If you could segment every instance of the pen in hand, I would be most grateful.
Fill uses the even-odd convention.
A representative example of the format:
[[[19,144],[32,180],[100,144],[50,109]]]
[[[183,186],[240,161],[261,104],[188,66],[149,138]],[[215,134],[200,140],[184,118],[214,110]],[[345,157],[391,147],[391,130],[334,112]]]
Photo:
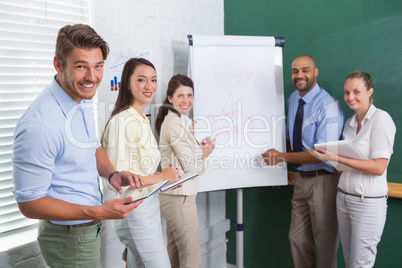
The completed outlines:
[[[206,145],[207,142],[209,138],[207,137],[205,138],[201,141],[201,145]]]
[[[172,168],[173,164],[169,162],[168,164],[170,168],[171,166]],[[178,165],[177,164],[173,165],[175,166],[176,170],[178,170]]]

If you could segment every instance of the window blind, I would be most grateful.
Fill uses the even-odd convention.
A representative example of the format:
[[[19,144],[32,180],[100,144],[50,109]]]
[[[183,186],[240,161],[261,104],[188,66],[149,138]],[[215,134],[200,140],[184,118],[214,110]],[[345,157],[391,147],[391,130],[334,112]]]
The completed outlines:
[[[34,227],[38,221],[26,218],[19,211],[13,195],[12,170],[11,160],[14,129],[17,122],[29,105],[45,87],[49,85],[56,72],[53,67],[53,61],[56,39],[58,30],[65,25],[79,23],[90,24],[90,0],[12,0],[0,0],[0,237]]]

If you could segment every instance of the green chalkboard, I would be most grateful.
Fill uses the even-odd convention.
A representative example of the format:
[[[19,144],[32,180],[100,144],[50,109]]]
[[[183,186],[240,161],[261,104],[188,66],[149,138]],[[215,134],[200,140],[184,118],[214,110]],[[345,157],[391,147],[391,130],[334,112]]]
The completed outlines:
[[[319,69],[318,83],[341,102],[347,116],[350,117],[353,113],[345,103],[343,99],[343,85],[348,74],[355,70],[363,70],[369,72],[374,80],[374,106],[387,111],[393,119],[397,128],[393,154],[388,169],[388,181],[402,183],[402,24],[402,0],[347,0],[329,1],[315,0],[297,1],[293,0],[281,1],[274,1],[256,0],[252,1],[234,0],[225,0],[225,35],[285,36],[285,46],[283,50],[284,62],[284,75],[285,95],[286,99],[294,89],[291,79],[291,64],[294,58],[301,54],[310,54],[315,58]]]
[[[286,99],[295,89],[291,81],[291,64],[294,58],[301,54],[310,54],[316,59],[319,70],[318,83],[342,103],[347,116],[351,116],[352,112],[343,100],[343,86],[347,74],[358,69],[368,71],[374,79],[374,103],[377,107],[387,111],[392,117],[397,127],[394,151],[388,170],[388,181],[402,183],[402,36],[402,0],[396,0],[307,0],[303,1],[291,0],[282,1],[264,0],[224,0],[225,28],[225,35],[285,36],[285,46],[283,50],[284,84]],[[289,231],[291,198],[293,191],[293,186],[279,188],[252,188],[244,190],[244,267],[293,267],[287,236]],[[387,221],[378,251],[375,267],[399,267],[402,262],[402,255],[397,251],[402,235],[400,231],[402,200],[390,198],[388,202]],[[236,192],[227,190],[227,217],[236,220]],[[235,263],[235,227],[228,234],[228,263]],[[345,268],[341,248],[338,252],[338,268]]]

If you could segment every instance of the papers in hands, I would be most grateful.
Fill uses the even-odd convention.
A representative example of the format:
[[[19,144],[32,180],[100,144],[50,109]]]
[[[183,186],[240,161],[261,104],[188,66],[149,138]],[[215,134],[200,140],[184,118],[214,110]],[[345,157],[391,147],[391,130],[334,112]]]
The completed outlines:
[[[170,190],[179,185],[190,179],[191,179],[195,178],[198,174],[197,172],[193,171],[191,171],[181,176],[181,178],[177,181],[171,184],[166,185],[161,188],[161,191],[164,192]]]
[[[367,160],[367,159],[357,148],[350,140],[339,140],[341,141],[336,141],[324,143],[315,144],[313,148],[323,148],[332,152],[340,156],[350,158],[363,160]],[[333,167],[339,171],[352,170],[354,169],[350,167],[340,163],[332,161],[328,161]]]
[[[133,201],[125,204],[128,204],[147,198],[156,192],[162,187],[168,183],[169,181],[170,180],[166,180],[149,186],[136,189],[134,189],[128,190],[121,194],[121,197],[124,198],[130,196],[134,197],[133,198]]]

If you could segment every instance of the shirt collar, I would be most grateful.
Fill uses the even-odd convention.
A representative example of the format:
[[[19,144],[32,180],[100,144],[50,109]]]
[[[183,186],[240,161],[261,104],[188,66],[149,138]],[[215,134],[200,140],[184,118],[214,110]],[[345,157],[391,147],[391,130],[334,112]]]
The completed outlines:
[[[140,115],[131,105],[127,110],[128,113],[132,116],[138,121],[144,123],[150,124],[149,120],[148,119],[145,115],[146,114]]]
[[[70,112],[72,108],[76,107],[82,104],[91,103],[91,100],[82,100],[80,104],[76,104],[78,103],[72,99],[60,86],[56,80],[56,75],[55,75],[52,81],[50,88],[50,90],[52,94],[61,108],[64,115],[67,119],[69,112]]]
[[[314,87],[305,95],[302,97],[301,98],[306,102],[304,103],[308,103],[310,102],[314,99],[316,95],[318,95],[321,90],[321,89],[318,84],[317,82]]]
[[[361,123],[362,126],[364,126],[372,117],[377,108],[372,104],[371,104],[369,109],[363,119]],[[349,124],[352,127],[357,127],[358,122],[357,121],[357,117],[355,113],[352,118]]]

